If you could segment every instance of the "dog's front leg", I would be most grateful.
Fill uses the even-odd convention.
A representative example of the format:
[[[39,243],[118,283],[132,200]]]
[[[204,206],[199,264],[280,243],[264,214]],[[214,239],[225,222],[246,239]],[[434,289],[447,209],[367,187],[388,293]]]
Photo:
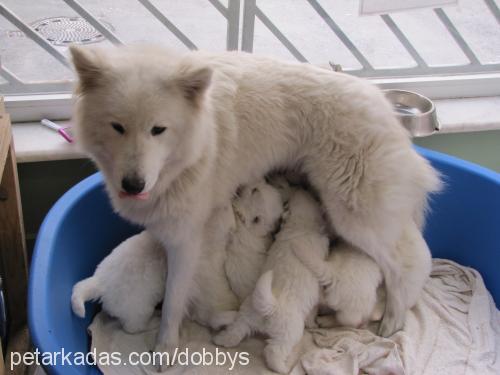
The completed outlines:
[[[172,361],[172,354],[179,344],[179,331],[187,306],[189,295],[192,289],[192,284],[201,248],[201,237],[202,231],[196,226],[188,225],[177,231],[174,236],[163,241],[167,252],[168,262],[168,271],[162,313],[160,328],[156,343],[155,352],[168,353]]]

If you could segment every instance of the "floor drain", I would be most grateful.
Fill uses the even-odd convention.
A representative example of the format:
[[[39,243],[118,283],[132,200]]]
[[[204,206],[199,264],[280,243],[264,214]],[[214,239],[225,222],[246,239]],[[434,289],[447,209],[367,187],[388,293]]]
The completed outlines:
[[[61,46],[72,44],[81,44],[96,43],[105,39],[103,35],[84,19],[79,17],[52,17],[39,20],[30,25],[49,42],[54,45]],[[101,21],[99,22],[104,23],[107,28],[112,29],[111,25],[105,22]]]

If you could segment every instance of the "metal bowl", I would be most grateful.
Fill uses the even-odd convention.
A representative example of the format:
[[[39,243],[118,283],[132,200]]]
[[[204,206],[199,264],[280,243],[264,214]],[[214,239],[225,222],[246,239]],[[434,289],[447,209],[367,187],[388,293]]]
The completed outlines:
[[[429,98],[414,92],[402,90],[397,90],[391,89],[389,90],[383,90],[386,97],[392,104],[396,115],[399,119],[404,127],[414,136],[417,137],[430,135],[438,131],[439,131],[440,125],[437,118],[435,105]]]

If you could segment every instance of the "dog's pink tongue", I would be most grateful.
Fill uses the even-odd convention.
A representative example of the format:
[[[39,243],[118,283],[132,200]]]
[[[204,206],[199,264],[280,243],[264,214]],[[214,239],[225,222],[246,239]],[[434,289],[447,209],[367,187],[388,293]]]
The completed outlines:
[[[120,191],[119,196],[121,198],[128,198],[138,200],[146,200],[149,198],[149,194],[148,192],[144,192],[137,194],[132,194],[122,191]]]

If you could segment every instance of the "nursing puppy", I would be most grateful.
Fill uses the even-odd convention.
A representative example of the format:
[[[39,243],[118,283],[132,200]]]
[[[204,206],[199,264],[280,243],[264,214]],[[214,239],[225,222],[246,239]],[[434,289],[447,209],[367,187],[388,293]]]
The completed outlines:
[[[83,318],[85,314],[85,301],[96,300],[101,301],[103,310],[119,320],[125,332],[134,333],[146,330],[155,308],[163,299],[167,266],[165,254],[161,244],[152,238],[147,231],[131,237],[120,244],[98,265],[94,275],[75,284],[71,300],[74,313]],[[205,226],[206,251],[202,255],[195,277],[194,291],[188,315],[200,324],[216,329],[233,322],[240,304],[230,287],[224,272],[224,264],[226,257],[226,249],[229,233],[235,228],[234,215],[230,204],[215,210]]]
[[[345,242],[334,246],[326,260],[318,257],[313,257],[305,250],[300,248],[294,249],[296,255],[314,274],[323,288],[321,300],[321,304],[331,309],[331,314],[319,317],[317,320],[321,327],[339,325],[360,328],[370,321],[380,319],[382,303],[378,303],[378,291],[383,281],[382,273],[376,263],[368,256]]]
[[[321,327],[328,327],[337,325],[354,327],[356,328],[365,326],[368,322],[378,320],[382,317],[386,294],[380,269],[373,260],[348,243],[342,242],[332,248],[330,255],[326,261],[312,256],[303,248],[294,248],[296,255],[316,276],[323,287],[322,298],[322,304],[334,310],[334,314],[318,317],[317,321]],[[404,232],[403,240],[398,244],[398,249],[395,253],[396,261],[403,271],[404,279],[403,287],[407,298],[407,309],[412,308],[417,302],[426,281],[430,274],[432,263],[431,255],[427,245],[416,229]]]
[[[238,297],[241,302],[252,292],[261,273],[261,270],[267,256],[267,252],[273,240],[272,235],[276,230],[283,211],[283,205],[279,191],[262,179],[256,183],[248,185],[240,189],[238,196],[233,199],[233,206],[236,224],[227,246],[227,257],[225,261],[224,268],[232,290]]]
[[[296,190],[290,197],[288,212],[286,213],[282,227],[270,249],[268,257],[263,268],[263,274],[259,279],[252,294],[243,302],[236,320],[223,331],[214,337],[214,343],[227,347],[237,346],[243,338],[255,332],[260,332],[269,336],[264,351],[265,360],[271,370],[282,373],[289,373],[290,365],[287,361],[294,347],[302,338],[305,323],[319,302],[320,287],[316,277],[294,254],[295,247],[305,249],[313,257],[324,259],[328,252],[329,238],[325,235],[322,213],[318,204],[309,194],[302,190]]]
[[[361,79],[300,63],[285,62],[243,53],[172,52],[161,48],[137,46],[106,49],[71,47],[73,62],[79,77],[74,119],[76,142],[95,162],[104,175],[108,193],[116,211],[129,220],[142,225],[161,242],[168,253],[169,262],[161,324],[156,351],[172,350],[178,345],[180,324],[185,312],[194,276],[203,246],[203,227],[213,209],[226,203],[239,186],[258,179],[273,169],[292,168],[305,175],[325,206],[329,222],[338,234],[371,256],[381,268],[387,288],[387,305],[379,332],[386,336],[401,328],[407,303],[401,283],[402,271],[393,258],[406,227],[421,227],[428,192],[438,189],[439,180],[434,170],[413,148],[408,134],[395,117],[391,106],[379,90]]]
[[[71,302],[74,313],[81,318],[85,318],[85,302],[91,300],[99,300],[102,304],[102,309],[120,321],[124,330],[129,333],[136,333],[146,329],[157,305],[163,298],[167,264],[165,254],[161,245],[145,231],[129,238],[116,247],[98,266],[94,275],[75,284],[72,294]]]

